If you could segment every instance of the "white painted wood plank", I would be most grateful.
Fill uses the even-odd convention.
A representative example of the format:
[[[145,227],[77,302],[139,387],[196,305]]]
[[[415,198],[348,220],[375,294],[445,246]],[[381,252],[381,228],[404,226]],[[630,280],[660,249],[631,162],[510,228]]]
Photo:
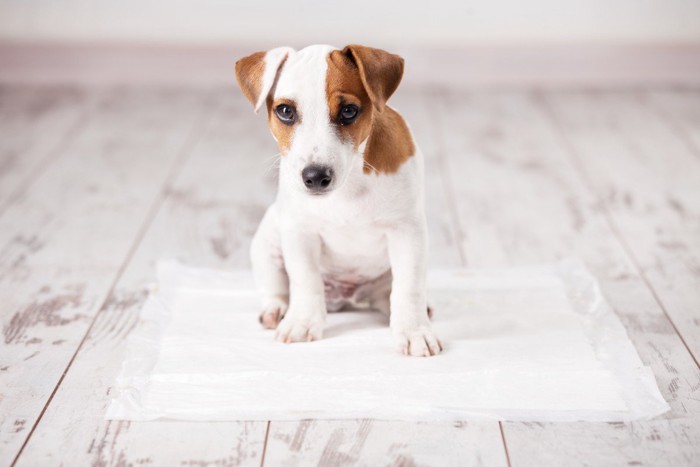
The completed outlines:
[[[564,467],[575,466],[617,467],[622,465],[633,466],[641,466],[648,465],[657,467],[666,466],[672,467],[697,466],[700,460],[698,449],[700,442],[700,422],[696,419],[683,419],[679,420],[657,420],[629,423],[582,423],[569,425],[566,430],[554,429],[549,425],[533,423],[505,424],[508,446],[514,465],[537,467],[551,465]]]
[[[663,116],[652,111],[638,94],[621,92],[617,93],[587,93],[549,94],[545,102],[565,137],[570,141],[571,151],[612,220],[660,301],[698,362],[700,358],[700,202],[700,159]]]
[[[316,465],[321,466],[374,466],[381,465],[404,466],[490,466],[507,465],[501,437],[497,423],[469,422],[443,423],[436,422],[418,423],[361,420],[341,422],[308,420],[300,422],[272,422],[267,444],[265,465],[276,466]]]
[[[99,461],[106,465],[149,463],[157,465],[260,465],[267,428],[267,422],[111,422],[104,420],[110,390],[121,368],[128,333],[137,324],[139,311],[145,297],[145,286],[155,279],[155,264],[160,259],[176,257],[190,264],[220,268],[249,268],[248,245],[253,232],[274,194],[272,176],[266,176],[265,159],[276,152],[264,128],[254,118],[247,102],[231,88],[215,94],[219,108],[179,175],[168,188],[164,202],[135,254],[97,318],[75,360],[19,460],[19,465],[53,464],[82,465]]]
[[[499,93],[488,95],[467,95],[449,94],[434,111],[443,126],[449,169],[459,214],[465,255],[470,266],[491,266],[547,262],[571,256],[580,256],[599,280],[604,294],[622,320],[643,361],[653,369],[663,395],[673,407],[667,421],[641,422],[615,425],[622,433],[617,438],[635,439],[635,432],[642,429],[651,430],[655,423],[667,430],[642,461],[651,464],[674,454],[684,434],[695,429],[688,421],[699,413],[700,372],[617,238],[599,204],[570,162],[565,148],[534,99],[519,93]],[[633,460],[624,449],[612,452],[608,448],[609,424],[572,423],[522,425],[504,422],[505,439],[513,465],[622,465]],[[697,456],[699,448],[688,443],[684,450]],[[556,439],[558,444],[546,444],[547,439]],[[537,448],[530,445],[535,439]]]
[[[132,90],[124,88],[110,92],[103,101],[98,112],[46,172],[37,179],[26,194],[9,206],[0,220],[0,295],[3,305],[0,314],[2,325],[0,385],[3,389],[0,404],[0,450],[3,460],[13,460],[50,396],[108,293],[120,267],[125,260],[172,166],[181,154],[208,105],[201,93],[160,90]],[[103,391],[88,384],[91,391]]]
[[[296,422],[271,421],[265,460],[266,465],[496,465],[507,465],[499,425],[495,422],[465,423],[415,423],[399,421],[374,421],[370,420],[342,421],[315,420]],[[429,268],[458,267],[461,263],[454,214],[448,202],[444,176],[444,158],[425,100],[433,98],[422,93],[399,92],[392,104],[407,120],[426,159],[426,205],[429,228],[430,246]],[[433,312],[439,314],[441,310],[437,309]]]
[[[700,158],[700,89],[668,90],[660,90],[650,91],[644,94],[645,101],[657,112],[661,113],[661,118],[675,131],[678,137],[686,143],[690,151]]]
[[[51,442],[49,446],[56,449],[52,452],[47,449],[21,457],[16,465],[98,465],[102,466],[151,465],[192,465],[255,466],[260,464],[264,442],[266,422],[214,423],[204,423],[173,421],[140,422],[112,421],[103,424],[93,439],[71,439],[68,444],[60,445]],[[71,435],[84,434],[82,429]],[[77,425],[81,420],[72,420]]]
[[[5,85],[0,87],[0,127],[2,134],[0,141],[0,213],[34,177],[46,167],[63,146],[67,144],[80,128],[89,109],[93,104],[97,93],[70,87],[35,87],[15,85]]]

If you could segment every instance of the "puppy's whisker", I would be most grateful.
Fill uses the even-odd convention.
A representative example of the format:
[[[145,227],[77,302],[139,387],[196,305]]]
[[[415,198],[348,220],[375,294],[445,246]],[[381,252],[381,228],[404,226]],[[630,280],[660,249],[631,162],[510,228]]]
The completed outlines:
[[[265,170],[264,175],[265,176],[267,176],[274,172],[275,170],[279,168],[279,164],[273,164]]]
[[[278,153],[271,156],[267,159],[268,164],[269,164],[264,173],[265,177],[266,176],[279,167],[281,163],[281,153]]]
[[[268,157],[265,161],[267,163],[273,163],[273,164],[280,160],[281,156],[281,155],[279,152]]]
[[[276,160],[280,157],[280,153],[277,153],[266,157],[264,161],[265,164],[272,162]]]

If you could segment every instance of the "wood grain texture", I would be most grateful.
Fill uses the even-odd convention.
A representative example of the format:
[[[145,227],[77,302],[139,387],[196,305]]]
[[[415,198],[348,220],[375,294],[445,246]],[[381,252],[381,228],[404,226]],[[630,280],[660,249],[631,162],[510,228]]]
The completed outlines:
[[[685,143],[689,151],[693,153],[700,159],[700,90],[690,88],[686,89],[648,91],[643,94],[642,98],[661,118],[672,130],[681,141]]]
[[[514,466],[530,466],[534,467],[553,465],[565,467],[572,466],[588,466],[615,467],[623,465],[632,466],[666,466],[673,467],[698,465],[700,438],[700,421],[692,419],[660,420],[626,423],[583,423],[573,424],[563,427],[534,423],[505,424],[509,448]]]
[[[3,389],[0,404],[0,451],[4,460],[12,460],[31,431],[103,302],[108,298],[110,289],[157,197],[172,165],[176,162],[206,108],[206,101],[201,92],[123,89],[114,89],[101,103],[98,111],[47,170],[41,174],[24,195],[8,206],[0,220],[0,322],[2,326],[0,385]]]
[[[447,94],[435,111],[440,118],[459,217],[464,253],[470,266],[511,265],[548,262],[571,256],[580,256],[599,280],[604,294],[624,324],[643,361],[652,368],[664,396],[673,408],[666,417],[667,439],[656,442],[643,461],[653,464],[676,452],[679,442],[688,433],[695,437],[695,425],[689,422],[699,412],[700,372],[675,330],[647,287],[634,262],[612,228],[602,206],[570,159],[565,145],[534,97],[527,94],[506,92],[493,94]],[[526,427],[516,423],[503,423],[505,442],[513,465],[598,465],[621,465],[637,460],[624,450],[605,450],[610,429],[608,424],[531,424]],[[636,431],[652,427],[640,422],[633,424],[617,424],[618,438],[636,439]],[[557,439],[558,445],[542,445],[540,450],[529,445],[535,439]],[[693,443],[685,443],[684,452],[690,456],[700,455]],[[599,445],[607,457],[596,458]]]
[[[321,466],[374,466],[378,465],[401,466],[506,466],[507,462],[498,426],[495,422],[418,423],[362,420],[350,421],[320,421],[307,420],[299,422],[271,422],[264,465],[277,466],[316,465]]]
[[[99,92],[72,87],[55,87],[39,88],[27,86],[0,86],[0,127],[2,131],[0,142],[0,214],[14,198],[19,197],[23,189],[45,169],[77,133],[85,122],[88,112],[98,98]]]
[[[606,93],[583,92],[563,94],[551,93],[542,100],[569,146],[569,151],[599,201],[609,215],[612,227],[624,238],[623,242],[665,311],[694,356],[696,362],[700,361],[700,236],[700,159],[679,135],[678,131],[650,106],[643,96],[628,92]]]

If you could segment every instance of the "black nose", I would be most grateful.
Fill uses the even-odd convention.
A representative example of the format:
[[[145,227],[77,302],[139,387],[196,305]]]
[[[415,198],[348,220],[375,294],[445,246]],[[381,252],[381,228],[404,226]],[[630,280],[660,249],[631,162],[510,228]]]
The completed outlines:
[[[302,178],[305,185],[311,192],[320,192],[326,190],[331,184],[333,177],[333,172],[330,167],[319,165],[311,165],[304,168],[302,172]]]

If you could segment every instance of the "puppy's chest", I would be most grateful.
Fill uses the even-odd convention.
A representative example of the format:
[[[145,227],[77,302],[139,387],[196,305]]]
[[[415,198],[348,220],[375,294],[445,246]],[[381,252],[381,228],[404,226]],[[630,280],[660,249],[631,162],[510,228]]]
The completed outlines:
[[[385,237],[381,230],[356,226],[338,231],[322,231],[321,273],[324,283],[327,304],[330,310],[337,309],[348,303],[356,303],[362,300],[362,290],[366,289],[368,285],[381,276],[390,268]]]
[[[353,224],[345,226],[321,229],[320,233],[322,242],[321,267],[323,274],[343,282],[352,282],[357,283],[369,281],[384,273],[389,267],[386,236],[381,229],[365,224]]]
[[[337,200],[327,206],[322,217],[317,217],[317,226],[322,242],[321,268],[325,275],[343,282],[365,282],[377,278],[389,269],[389,262],[387,246],[386,229],[397,222],[400,216],[383,201],[388,198],[376,187],[363,194],[356,193],[344,200]]]

